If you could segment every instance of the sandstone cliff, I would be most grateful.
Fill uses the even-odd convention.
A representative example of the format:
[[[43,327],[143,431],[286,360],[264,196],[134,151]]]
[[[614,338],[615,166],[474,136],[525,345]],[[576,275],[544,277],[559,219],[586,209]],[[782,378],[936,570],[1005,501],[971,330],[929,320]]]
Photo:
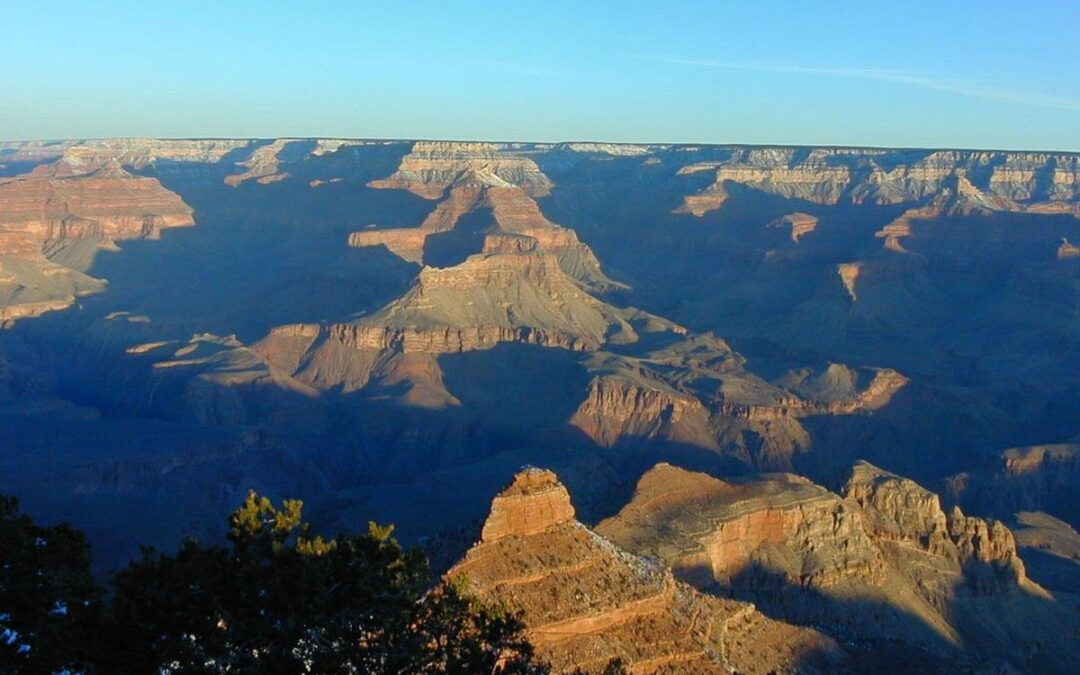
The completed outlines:
[[[819,221],[817,217],[807,214],[799,212],[794,212],[769,223],[767,227],[782,228],[786,228],[790,230],[790,237],[792,242],[797,244],[802,237],[814,231]]]
[[[117,160],[113,160],[87,173],[64,161],[39,167],[28,174],[0,180],[0,253],[27,256],[37,255],[48,241],[91,238],[102,240],[116,240],[157,237],[163,228],[193,226],[192,209],[177,195],[167,190],[155,179],[136,176],[123,169]]]
[[[1080,510],[1075,501],[1076,487],[1080,480],[1080,443],[1063,443],[1012,448],[1003,452],[986,466],[946,479],[946,488],[952,501],[970,509],[993,513],[1005,518],[1020,511],[1047,511],[1065,520],[1075,527],[1080,526]]]
[[[803,478],[784,474],[751,483],[729,483],[701,474],[688,472],[662,463],[645,474],[639,482],[633,500],[618,515],[599,524],[597,531],[628,549],[655,555],[671,565],[678,575],[706,587],[716,583],[728,584],[752,567],[761,567],[781,576],[786,583],[801,587],[825,587],[852,580],[880,586],[886,575],[884,559],[865,530],[857,507]],[[783,547],[786,555],[776,555]]]
[[[469,591],[488,601],[497,601],[520,614],[539,656],[550,663],[557,674],[580,669],[596,673],[616,657],[633,673],[811,672],[836,665],[840,654],[835,644],[817,632],[780,623],[763,617],[751,604],[701,595],[674,579],[670,571],[657,563],[625,553],[575,520],[568,492],[550,471],[525,468],[494,501],[480,540],[445,576],[463,579]]]
[[[4,270],[0,279],[0,323],[70,307],[78,297],[104,290],[105,282],[85,275],[85,266],[70,262],[80,257],[93,260],[93,251],[103,248],[114,248],[113,242],[132,239],[157,239],[163,229],[194,225],[192,210],[178,195],[164,188],[157,179],[132,175],[115,158],[87,163],[66,159],[39,166],[28,173],[0,180],[0,256]]]
[[[494,185],[523,187],[531,198],[547,195],[553,185],[532,159],[512,152],[513,148],[505,144],[454,142],[417,142],[403,159],[397,171],[389,177],[372,182],[371,187],[405,189],[425,198],[434,199],[441,197],[445,189],[469,175],[480,175]]]
[[[710,335],[691,335],[655,350],[643,350],[631,357],[602,351],[590,357],[588,369],[596,374],[570,423],[602,446],[657,440],[688,444],[737,457],[748,464],[765,469],[790,469],[795,455],[809,448],[811,439],[799,420],[805,417],[867,413],[885,405],[908,383],[905,377],[889,369],[870,369],[860,372],[833,363],[822,373],[809,368],[789,372],[770,382],[745,369],[745,360],[722,341]]]
[[[597,532],[633,553],[656,557],[673,567],[677,576],[701,588],[733,592],[740,597],[756,598],[789,620],[808,621],[847,640],[899,640],[925,652],[929,660],[956,664],[958,659],[1002,658],[1022,665],[1048,630],[1071,632],[1077,624],[1069,609],[1056,604],[1046,590],[1028,579],[1011,532],[1000,522],[965,516],[958,508],[946,515],[937,496],[911,482],[863,462],[856,465],[840,496],[797,476],[780,475],[730,482],[660,464],[640,479],[634,497],[617,515],[598,524]],[[1068,658],[1036,662],[1062,673]]]
[[[947,192],[957,180],[976,181],[990,199],[1034,204],[1071,202],[1080,197],[1080,163],[1076,156],[1064,154],[966,151],[945,150],[926,153],[883,150],[838,148],[738,148],[730,151],[724,160],[689,163],[678,171],[683,175],[709,171],[714,172],[716,182],[697,195],[687,196],[682,209],[699,216],[724,204],[725,183],[734,183],[779,196],[822,204],[853,203],[893,204],[919,201]],[[1060,206],[1038,206],[1037,209],[1056,209]]]
[[[505,235],[519,236],[519,246],[536,247],[557,257],[563,270],[582,283],[595,290],[603,291],[622,287],[606,276],[591,249],[579,240],[575,232],[550,222],[541,212],[535,198],[547,194],[552,184],[531,159],[514,153],[499,152],[498,146],[479,144],[433,144],[417,143],[403,159],[397,171],[388,178],[372,182],[371,187],[405,189],[430,199],[443,199],[417,228],[364,231],[354,232],[349,239],[349,245],[361,247],[382,245],[408,261],[423,263],[429,236],[452,231],[464,217],[477,212],[489,212],[493,224],[487,228],[488,242],[506,245]]]

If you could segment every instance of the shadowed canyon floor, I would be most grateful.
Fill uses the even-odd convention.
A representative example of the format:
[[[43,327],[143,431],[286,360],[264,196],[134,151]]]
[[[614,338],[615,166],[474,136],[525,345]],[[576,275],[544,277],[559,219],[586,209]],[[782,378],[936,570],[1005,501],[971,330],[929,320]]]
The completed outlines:
[[[221,517],[249,490],[304,499],[320,527],[353,529],[370,519],[395,522],[406,541],[422,542],[448,569],[476,538],[492,497],[523,464],[551,467],[573,495],[577,516],[626,552],[617,553],[564,511],[554,530],[483,538],[466,559],[547,536],[584,566],[599,556],[635,575],[637,555],[656,557],[675,571],[625,591],[663,600],[659,621],[696,639],[647,656],[626,651],[633,632],[565,651],[567,668],[617,653],[636,660],[701,657],[724,641],[687,616],[720,615],[750,599],[759,618],[813,627],[845,650],[852,668],[871,649],[907,649],[934,666],[997,664],[1044,672],[1058,663],[1034,628],[1075,641],[1077,444],[1080,426],[1080,156],[1054,153],[719,146],[419,142],[336,139],[208,140],[114,139],[0,144],[0,493],[15,493],[38,519],[70,519],[90,534],[103,569],[113,569],[145,543],[169,545],[181,534],[219,538]],[[637,601],[598,594],[597,612]],[[494,566],[484,571],[490,590],[510,584]],[[541,574],[543,560],[528,558],[529,574]],[[799,660],[770,650],[778,666]],[[569,614],[541,622],[585,621]]]

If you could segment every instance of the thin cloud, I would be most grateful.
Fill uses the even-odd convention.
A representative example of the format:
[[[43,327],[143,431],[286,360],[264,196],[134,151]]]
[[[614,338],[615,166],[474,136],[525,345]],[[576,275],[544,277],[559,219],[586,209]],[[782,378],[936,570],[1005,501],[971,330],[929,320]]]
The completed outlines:
[[[651,55],[631,54],[633,58],[666,63],[726,70],[780,73],[858,79],[901,84],[931,90],[1016,105],[1074,111],[1080,111],[1080,100],[1012,89],[973,80],[953,79],[895,70],[868,68],[851,68],[821,67],[683,58]]]

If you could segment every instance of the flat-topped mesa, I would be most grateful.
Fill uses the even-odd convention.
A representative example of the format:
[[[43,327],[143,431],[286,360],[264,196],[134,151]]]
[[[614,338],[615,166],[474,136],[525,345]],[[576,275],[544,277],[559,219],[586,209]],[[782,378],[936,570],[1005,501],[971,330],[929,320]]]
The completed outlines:
[[[835,666],[842,655],[835,643],[815,631],[769,620],[748,603],[703,595],[674,579],[670,570],[655,562],[625,552],[575,520],[568,493],[551,471],[531,468],[518,473],[509,487],[495,498],[480,540],[445,576],[463,582],[471,596],[502,605],[522,618],[526,637],[554,673],[599,672],[616,657],[633,673],[719,673],[813,672]]]
[[[503,185],[523,187],[531,198],[547,195],[553,185],[532,159],[515,153],[505,145],[490,143],[447,142],[416,142],[409,154],[403,157],[396,172],[389,177],[369,182],[369,186],[376,188],[404,189],[427,199],[438,199],[446,189],[470,174],[487,176],[489,180],[500,180]]]
[[[481,532],[481,542],[491,542],[506,536],[514,535],[525,536],[541,533],[550,527],[575,519],[575,510],[571,503],[569,494],[552,471],[535,468],[528,468],[516,474],[511,485],[494,498],[490,512]]]
[[[193,226],[192,209],[176,194],[164,188],[157,179],[132,175],[113,159],[87,173],[64,161],[38,167],[28,174],[0,180],[0,253],[33,256],[49,241],[92,238],[102,240],[118,240],[138,238],[156,238],[164,228]]]

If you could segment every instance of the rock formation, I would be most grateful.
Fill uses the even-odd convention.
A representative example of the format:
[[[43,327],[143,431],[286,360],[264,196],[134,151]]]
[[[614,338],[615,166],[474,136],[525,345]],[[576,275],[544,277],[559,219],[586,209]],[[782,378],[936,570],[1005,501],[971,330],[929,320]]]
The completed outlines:
[[[886,368],[857,374],[836,363],[829,370],[846,372],[847,386],[829,386],[827,373],[817,374],[813,369],[787,373],[771,383],[746,370],[745,359],[712,335],[696,335],[631,358],[603,351],[590,357],[589,371],[598,373],[570,423],[603,446],[657,439],[711,449],[735,456],[752,465],[769,469],[790,469],[794,455],[809,447],[810,438],[798,419],[820,415],[845,415],[879,409],[907,384],[907,378]],[[748,443],[748,437],[760,441],[756,446]]]
[[[720,209],[729,198],[729,194],[722,181],[718,178],[716,182],[700,193],[684,196],[682,205],[674,210],[674,213],[687,213],[702,218],[706,213]],[[683,169],[680,173],[692,173],[695,171]]]
[[[1080,442],[1011,448],[1001,453],[994,461],[974,470],[949,477],[946,481],[946,488],[952,501],[970,510],[993,514],[1006,518],[1018,512],[1046,511],[1057,515],[1075,527],[1080,527],[1080,509],[1075,500],[1076,487],[1080,482]]]
[[[842,654],[834,643],[817,632],[767,619],[750,604],[703,595],[675,580],[670,571],[655,562],[625,553],[575,520],[568,493],[549,470],[525,469],[495,498],[479,542],[445,576],[464,580],[466,589],[484,600],[498,602],[520,614],[539,657],[551,664],[554,673],[566,673],[578,668],[595,673],[617,658],[633,673],[812,672],[836,666]]]
[[[114,160],[125,166],[141,169],[160,161],[192,163],[212,163],[220,161],[232,152],[246,148],[253,143],[249,140],[209,139],[186,139],[182,140],[139,138],[114,138],[109,139],[16,142],[12,143],[0,142],[0,156],[4,161],[21,162],[51,162],[62,158],[69,164],[85,169],[90,169]]]
[[[913,235],[918,222],[925,222],[947,217],[983,216],[1004,213],[1070,214],[1080,218],[1080,212],[1075,204],[1064,202],[1019,203],[1007,196],[981,190],[961,173],[952,177],[927,204],[908,209],[875,235],[885,239],[885,247],[900,252],[906,252],[900,240]]]
[[[346,530],[371,515],[395,522],[406,541],[426,540],[475,519],[506,468],[557,460],[583,515],[611,515],[641,469],[665,460],[727,475],[722,487],[668,473],[665,481],[693,485],[712,521],[679,515],[686,555],[675,576],[767,602],[767,611],[825,627],[841,638],[935,654],[1031,649],[1001,657],[1032,671],[1051,650],[1031,635],[1060,636],[1045,607],[1071,607],[1071,558],[1027,546],[1022,570],[1001,527],[972,514],[1017,523],[1019,510],[1079,526],[1070,453],[1031,445],[1074,438],[1080,413],[1075,242],[1080,241],[1078,155],[1051,153],[572,143],[463,143],[290,138],[254,140],[107,140],[0,143],[0,409],[1,490],[34,500],[48,517],[76,520],[117,564],[142,542],[168,543],[226,510],[253,485],[301,498]],[[934,487],[950,479],[944,507],[913,486],[871,471],[850,496],[786,476],[735,480],[746,469],[798,471],[828,485],[860,456]],[[153,505],[163,495],[183,506],[165,521],[117,511],[117,504]],[[190,222],[197,210],[200,226],[148,244],[124,243]],[[1024,582],[1025,574],[1055,596],[1051,601]],[[668,502],[662,483],[641,488]]]
[[[427,199],[439,199],[449,186],[478,175],[490,185],[507,187],[520,185],[531,198],[547,195],[552,185],[533,160],[513,152],[514,148],[505,144],[484,143],[416,142],[411,151],[402,161],[396,172],[387,178],[373,181],[370,187],[404,189]]]
[[[63,162],[42,166],[27,174],[0,180],[0,253],[30,257],[41,252],[42,247],[50,241],[91,238],[101,240],[116,240],[157,237],[164,228],[190,226],[194,224],[191,208],[177,195],[163,188],[156,179],[135,176],[121,167],[118,161],[113,160],[87,173],[80,172],[76,166]]]
[[[78,271],[56,264],[44,259],[0,255],[0,326],[19,319],[39,316],[44,313],[69,307],[80,297],[100,292],[106,287],[105,282]]]
[[[633,500],[615,517],[602,522],[596,531],[629,549],[658,557],[672,566],[676,575],[706,588],[716,583],[729,584],[753,566],[761,566],[782,577],[784,582],[799,587],[826,587],[852,579],[879,585],[886,575],[884,559],[863,527],[858,508],[803,478],[782,474],[748,484],[728,483],[703,474],[690,472],[662,463],[645,474],[638,483]],[[786,550],[784,556],[776,553],[782,546]]]
[[[1067,238],[1063,238],[1060,246],[1058,247],[1057,254],[1058,259],[1064,260],[1080,258],[1080,246],[1071,243]]]
[[[944,150],[926,153],[907,153],[901,151],[836,148],[740,148],[731,150],[722,160],[691,163],[679,170],[682,175],[714,170],[716,182],[700,195],[719,190],[728,181],[787,198],[825,204],[836,204],[842,202],[888,204],[919,201],[949,189],[957,179],[968,180],[965,176],[976,176],[991,198],[1022,202],[1070,202],[1079,197],[1077,176],[1080,168],[1076,156],[1039,153],[1016,153]]]
[[[79,247],[86,251],[114,247],[113,242],[132,239],[157,239],[163,229],[194,225],[192,210],[179,196],[163,187],[157,179],[132,175],[114,158],[82,163],[75,155],[76,159],[63,159],[39,166],[28,173],[9,178],[0,178],[0,257],[4,271],[1,279],[0,322],[33,316],[71,306],[77,297],[101,291],[105,283],[84,274],[85,269],[72,269],[55,261],[64,257],[63,252]]]
[[[588,246],[580,242],[575,232],[552,223],[545,218],[534,198],[548,194],[552,183],[531,160],[524,157],[494,152],[494,146],[470,144],[431,144],[417,143],[402,161],[397,171],[388,178],[372,182],[371,187],[405,189],[430,199],[443,198],[418,228],[358,231],[349,236],[349,245],[358,247],[384,246],[407,261],[422,263],[430,236],[452,231],[466,215],[489,210],[492,224],[485,229],[483,252],[513,248],[515,252],[537,249],[554,255],[565,272],[594,290],[603,291],[621,287],[602,272],[599,262]]]
[[[1028,579],[1011,531],[1000,522],[965,516],[957,507],[947,516],[937,496],[913,483],[863,462],[855,466],[841,496],[794,475],[778,475],[731,483],[661,463],[640,479],[633,500],[615,516],[600,523],[596,532],[631,552],[657,558],[672,566],[677,576],[700,588],[735,592],[737,596],[756,597],[788,620],[809,621],[843,639],[900,640],[950,663],[957,657],[960,644],[979,645],[993,654],[971,653],[970,658],[1004,658],[1020,665],[1042,637],[1039,632],[1059,621],[1075,624],[1067,609],[1056,605],[1047,591]],[[1016,607],[1015,612],[987,617],[984,612],[1003,603]],[[1061,673],[1068,658],[1050,661],[1052,669]],[[993,646],[1005,634],[1008,642]]]
[[[912,569],[903,558],[909,554],[912,547],[938,558],[939,562],[933,566],[941,570],[942,560],[947,567],[946,574],[967,574],[967,582],[981,592],[1021,588],[1038,595],[1045,595],[1044,591],[1028,580],[1011,532],[1000,522],[968,517],[956,506],[947,517],[938,497],[910,480],[896,476],[864,462],[856,465],[844,490],[844,497],[858,504],[867,515],[867,524],[872,535],[897,562],[898,570]],[[943,578],[941,587],[933,588],[939,580],[930,575],[920,579],[920,591],[945,595],[952,592],[953,579]],[[931,597],[939,605],[945,604],[940,599]]]
[[[811,215],[799,212],[794,212],[769,223],[768,227],[779,228],[790,228],[790,236],[793,243],[799,243],[800,238],[814,231],[818,223],[818,218]]]

